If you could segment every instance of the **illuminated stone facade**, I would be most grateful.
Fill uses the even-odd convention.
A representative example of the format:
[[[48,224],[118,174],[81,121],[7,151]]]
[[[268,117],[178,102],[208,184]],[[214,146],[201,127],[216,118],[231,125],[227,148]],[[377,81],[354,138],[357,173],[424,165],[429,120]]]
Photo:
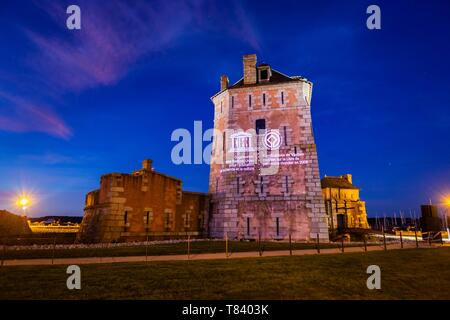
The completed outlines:
[[[314,240],[319,236],[322,241],[328,241],[328,226],[321,189],[317,153],[313,134],[310,108],[312,92],[312,83],[304,78],[287,76],[265,64],[257,65],[256,55],[248,55],[243,58],[243,78],[233,85],[229,85],[227,76],[221,76],[221,91],[211,98],[215,109],[214,125],[215,133],[211,162],[209,190],[211,196],[210,237],[223,238],[227,235],[231,239],[288,239],[290,235],[295,240]]]
[[[348,228],[369,228],[366,211],[365,204],[366,203],[359,198],[359,188],[352,184],[352,174],[347,174],[337,177],[326,176],[321,180],[323,199],[324,197],[327,214],[329,227],[331,231],[341,230]]]
[[[84,215],[78,238],[82,242],[101,242],[132,241],[162,239],[173,239],[190,237],[207,237],[207,221],[209,206],[209,200],[206,194],[182,191],[182,184],[181,180],[153,171],[151,160],[144,160],[142,169],[136,171],[131,174],[112,173],[101,176],[100,189],[88,193],[86,197]]]

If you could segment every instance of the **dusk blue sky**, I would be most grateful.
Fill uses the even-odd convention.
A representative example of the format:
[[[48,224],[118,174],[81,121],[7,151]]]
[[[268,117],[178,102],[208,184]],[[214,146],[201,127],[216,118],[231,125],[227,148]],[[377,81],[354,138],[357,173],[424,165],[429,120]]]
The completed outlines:
[[[242,76],[242,54],[257,53],[259,62],[265,62],[283,73],[304,76],[313,82],[312,114],[321,176],[351,173],[367,205],[369,216],[403,210],[419,210],[419,205],[430,200],[438,202],[444,194],[450,193],[450,5],[449,1],[195,1],[16,1],[2,0],[0,4],[0,207],[17,212],[12,199],[23,190],[33,194],[35,201],[29,215],[82,215],[85,193],[98,188],[100,175],[110,172],[130,172],[140,167],[142,158],[152,158],[156,170],[182,179],[184,190],[207,191],[209,165],[173,165],[170,155],[175,143],[170,140],[171,132],[179,127],[193,130],[194,120],[203,121],[204,130],[213,126],[213,108],[209,98],[219,90],[219,76],[225,72],[233,83]],[[82,31],[71,31],[66,28],[66,7],[71,4],[80,5],[82,14]],[[366,8],[373,3],[381,7],[382,30],[366,29]]]

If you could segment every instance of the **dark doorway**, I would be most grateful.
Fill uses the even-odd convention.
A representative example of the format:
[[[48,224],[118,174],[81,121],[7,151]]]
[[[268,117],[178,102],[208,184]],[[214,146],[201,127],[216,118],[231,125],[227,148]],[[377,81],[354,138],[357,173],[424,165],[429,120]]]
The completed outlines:
[[[343,214],[338,214],[337,217],[337,226],[338,230],[341,230],[345,228],[345,215]]]

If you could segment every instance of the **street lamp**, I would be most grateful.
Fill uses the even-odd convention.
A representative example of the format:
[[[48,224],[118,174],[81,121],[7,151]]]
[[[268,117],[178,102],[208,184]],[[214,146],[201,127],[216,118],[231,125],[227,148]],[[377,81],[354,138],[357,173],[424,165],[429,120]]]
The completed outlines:
[[[450,206],[450,196],[447,196],[444,200],[444,204],[448,206],[449,208]]]
[[[448,217],[450,209],[450,196],[446,196],[448,197],[444,198],[444,206],[445,208],[444,221],[447,233],[447,236],[449,240],[450,238],[450,231],[448,225]]]
[[[26,211],[29,206],[31,202],[30,198],[28,196],[24,195],[23,195],[18,198],[16,204],[17,202],[18,207],[20,207],[21,208],[23,212],[23,216],[26,217]]]

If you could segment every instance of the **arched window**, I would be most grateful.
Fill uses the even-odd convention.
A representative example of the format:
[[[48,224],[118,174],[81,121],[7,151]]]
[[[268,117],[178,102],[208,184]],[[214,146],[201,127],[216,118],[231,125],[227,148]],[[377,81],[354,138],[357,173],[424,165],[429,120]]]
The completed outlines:
[[[280,236],[280,218],[278,217],[276,217],[276,233],[277,237]]]

